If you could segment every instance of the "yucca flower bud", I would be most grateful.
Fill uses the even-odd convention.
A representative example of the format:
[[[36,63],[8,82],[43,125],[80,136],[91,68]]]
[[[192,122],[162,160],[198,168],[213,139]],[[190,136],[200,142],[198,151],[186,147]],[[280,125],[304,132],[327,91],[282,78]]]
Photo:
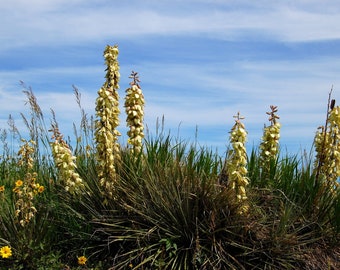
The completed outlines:
[[[235,190],[237,202],[241,205],[239,212],[244,214],[248,211],[247,196],[246,191],[246,187],[249,183],[247,176],[247,155],[245,145],[247,138],[247,133],[244,125],[241,121],[245,117],[241,117],[239,112],[235,117],[235,123],[230,132],[230,142],[232,149],[230,150],[227,162],[228,184],[231,188]]]
[[[104,84],[98,92],[98,97],[96,100],[96,115],[97,119],[95,122],[95,136],[97,152],[96,155],[98,163],[98,173],[100,184],[105,187],[107,192],[111,195],[114,188],[114,183],[117,179],[115,164],[120,161],[120,148],[118,142],[118,137],[122,134],[116,129],[119,125],[119,116],[120,112],[119,107],[119,97],[118,92],[120,75],[119,70],[118,55],[119,51],[117,46],[107,46],[104,52],[105,62],[107,67],[106,80]]]
[[[63,136],[59,131],[58,127],[54,126],[52,130],[53,134],[52,139],[55,139],[51,144],[52,152],[56,166],[58,169],[60,178],[63,182],[66,191],[72,193],[70,194],[75,194],[79,193],[84,186],[83,182],[79,175],[76,171],[76,162],[75,164],[76,157],[72,155],[72,153],[67,143],[63,140]]]
[[[139,85],[139,79],[137,73],[132,71],[130,78],[134,80],[130,83],[130,88],[126,89],[125,108],[127,116],[126,121],[129,128],[127,134],[129,137],[128,142],[132,147],[132,151],[135,155],[142,151],[142,141],[144,137],[144,132],[143,134],[144,128],[143,122],[144,116],[144,105],[145,103],[143,94],[141,89]]]

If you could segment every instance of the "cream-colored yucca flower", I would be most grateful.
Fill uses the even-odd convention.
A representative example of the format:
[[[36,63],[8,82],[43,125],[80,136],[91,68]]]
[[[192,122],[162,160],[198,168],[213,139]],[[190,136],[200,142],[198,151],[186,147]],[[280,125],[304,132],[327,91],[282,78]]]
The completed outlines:
[[[279,151],[279,146],[280,132],[281,124],[276,120],[280,118],[276,114],[277,110],[278,111],[277,106],[270,105],[271,112],[266,112],[269,116],[269,120],[271,123],[271,125],[264,128],[262,139],[262,141],[260,145],[260,152],[261,166],[263,170],[263,171],[267,171],[269,168],[269,163],[272,159],[276,159],[277,156]]]
[[[241,121],[245,117],[241,117],[239,112],[234,118],[236,118],[235,123],[230,132],[230,142],[232,149],[230,150],[227,162],[228,180],[228,184],[231,188],[235,190],[236,194],[236,198],[239,203],[241,203],[240,213],[246,213],[249,207],[247,201],[246,187],[249,183],[249,179],[247,177],[248,172],[246,167],[247,165],[247,155],[245,146],[247,139],[247,132],[244,125]]]
[[[79,175],[76,171],[76,162],[75,164],[76,157],[72,153],[67,143],[63,140],[63,136],[59,131],[58,127],[54,126],[52,130],[53,134],[52,139],[55,140],[51,143],[52,153],[54,158],[55,164],[58,169],[59,175],[65,187],[65,190],[73,194],[80,193],[84,186],[83,181]]]
[[[145,103],[143,94],[141,89],[139,85],[139,79],[137,73],[132,71],[130,78],[134,80],[130,83],[131,87],[127,89],[126,88],[125,107],[127,117],[126,121],[129,128],[127,134],[129,137],[128,142],[132,147],[133,153],[137,154],[142,151],[142,141],[144,137],[144,127],[143,123],[144,115],[144,105]]]
[[[340,107],[338,106],[334,107],[334,103],[330,108],[328,114],[327,123],[326,127],[323,126],[319,127],[314,139],[314,146],[316,151],[316,155],[315,168],[317,179],[321,175],[326,179],[329,185],[333,188],[338,188],[339,184],[337,181],[340,176]]]
[[[21,139],[21,140],[23,143],[18,152],[18,155],[20,158],[18,162],[18,165],[22,167],[25,167],[27,171],[28,170],[32,169],[34,165],[33,153],[35,152],[35,146],[36,144],[34,140],[26,141],[25,139]]]
[[[96,155],[98,163],[98,176],[101,185],[105,187],[107,192],[111,195],[114,188],[114,183],[117,179],[115,164],[120,161],[120,148],[118,142],[118,137],[122,134],[116,129],[119,125],[119,116],[120,112],[119,107],[119,97],[118,92],[120,75],[119,70],[118,55],[119,51],[117,46],[107,46],[104,52],[105,63],[107,67],[106,80],[104,84],[98,92],[98,96],[96,100],[96,108],[95,135],[96,147],[97,151]]]

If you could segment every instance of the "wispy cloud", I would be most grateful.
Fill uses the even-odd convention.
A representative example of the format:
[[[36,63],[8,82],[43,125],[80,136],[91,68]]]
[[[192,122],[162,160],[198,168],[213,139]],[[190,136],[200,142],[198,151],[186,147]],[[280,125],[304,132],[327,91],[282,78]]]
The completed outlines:
[[[79,112],[72,91],[72,83],[79,87],[83,95],[83,106],[89,113],[93,113],[96,93],[104,81],[104,69],[102,51],[106,43],[119,43],[122,79],[120,93],[122,100],[131,70],[139,71],[146,100],[146,119],[149,126],[155,127],[155,121],[164,115],[167,126],[175,130],[179,128],[185,137],[194,137],[197,125],[199,132],[198,137],[200,141],[215,146],[225,147],[229,129],[233,124],[233,116],[239,111],[246,117],[245,122],[249,132],[249,143],[258,142],[261,136],[263,124],[267,122],[268,105],[278,105],[281,118],[283,142],[294,147],[312,141],[315,129],[323,122],[328,93],[333,84],[336,90],[340,84],[338,63],[340,59],[339,41],[340,29],[338,22],[340,4],[335,1],[298,1],[282,2],[265,0],[255,1],[190,0],[186,1],[121,1],[97,0],[93,1],[71,0],[32,1],[15,0],[2,3],[0,14],[0,62],[0,82],[1,122],[5,123],[9,113],[19,115],[25,102],[18,81],[22,80],[31,85],[44,111],[48,113],[52,107],[65,128],[79,119]],[[340,100],[338,91],[334,91],[334,98]]]
[[[80,0],[72,1],[57,0],[45,1],[37,0],[31,1],[13,0],[2,4],[0,15],[2,19],[1,32],[2,50],[20,46],[34,46],[47,45],[74,44],[96,40],[102,42],[111,38],[116,39],[124,38],[133,39],[146,35],[205,35],[215,38],[229,40],[248,39],[250,35],[254,36],[289,42],[323,40],[335,39],[340,38],[340,27],[338,20],[339,4],[331,1],[321,5],[315,1],[296,1],[296,4],[286,4],[270,1],[257,1],[253,3],[248,1],[202,1],[197,3],[193,1],[178,2],[170,1],[131,1],[127,4],[118,4],[114,1],[93,1],[89,2]]]

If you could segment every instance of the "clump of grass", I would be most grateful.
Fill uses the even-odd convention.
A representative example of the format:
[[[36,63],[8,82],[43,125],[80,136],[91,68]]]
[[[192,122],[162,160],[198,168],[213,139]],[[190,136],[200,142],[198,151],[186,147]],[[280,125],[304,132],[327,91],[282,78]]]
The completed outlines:
[[[113,264],[116,269],[123,269],[129,266],[134,269],[148,268],[179,269],[183,267],[212,269],[236,267],[241,264],[233,256],[241,249],[239,239],[242,234],[242,218],[237,215],[239,206],[229,199],[235,194],[232,189],[218,183],[218,172],[222,163],[218,157],[203,149],[199,150],[192,147],[186,149],[185,143],[171,146],[171,138],[167,136],[145,144],[147,156],[142,156],[143,166],[135,162],[134,156],[127,152],[122,155],[122,161],[125,166],[120,172],[120,180],[116,186],[118,200],[110,204],[111,210],[99,214],[93,221],[96,230],[95,237],[103,238],[102,248],[108,257],[113,257]],[[235,249],[230,253],[228,249]]]

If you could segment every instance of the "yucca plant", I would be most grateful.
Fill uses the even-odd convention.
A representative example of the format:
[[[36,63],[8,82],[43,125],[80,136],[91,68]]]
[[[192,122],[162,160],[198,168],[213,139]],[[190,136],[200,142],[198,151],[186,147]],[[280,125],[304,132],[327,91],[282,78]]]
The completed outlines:
[[[244,232],[242,223],[245,220],[237,215],[239,206],[229,202],[233,191],[224,185],[218,184],[218,174],[222,163],[219,158],[205,149],[186,148],[186,144],[182,143],[172,146],[170,137],[166,136],[163,140],[146,141],[146,155],[143,166],[134,161],[134,156],[129,151],[122,155],[122,161],[126,166],[120,172],[120,181],[116,184],[117,194],[117,203],[112,202],[110,211],[103,211],[93,222],[96,229],[95,237],[103,238],[103,251],[114,257],[113,265],[118,269],[124,269],[130,266],[134,269],[148,268],[173,269],[216,269],[221,268],[240,269],[240,263],[234,256],[243,248],[241,239]],[[110,253],[111,249],[117,253]]]

